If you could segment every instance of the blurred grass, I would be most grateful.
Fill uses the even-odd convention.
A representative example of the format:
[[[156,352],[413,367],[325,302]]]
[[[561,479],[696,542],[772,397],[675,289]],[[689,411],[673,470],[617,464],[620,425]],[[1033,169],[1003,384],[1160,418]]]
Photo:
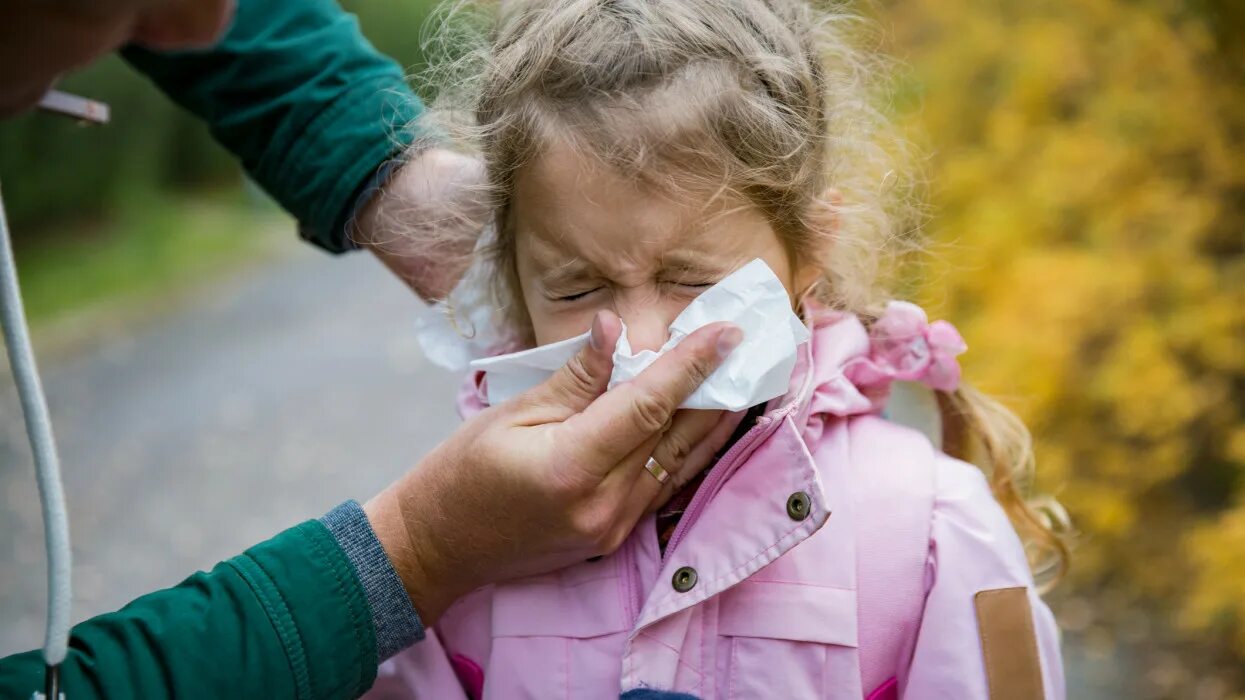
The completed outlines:
[[[20,238],[15,246],[27,314],[33,326],[45,325],[71,313],[133,301],[158,299],[214,274],[269,254],[280,240],[294,237],[294,223],[272,203],[236,186],[195,193],[176,193],[144,198],[119,206],[113,215],[97,220],[59,224],[36,238]]]

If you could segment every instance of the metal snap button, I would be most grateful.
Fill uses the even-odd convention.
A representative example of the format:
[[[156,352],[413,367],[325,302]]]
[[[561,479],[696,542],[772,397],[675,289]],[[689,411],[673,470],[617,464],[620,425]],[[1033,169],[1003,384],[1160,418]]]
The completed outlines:
[[[805,492],[801,491],[792,494],[788,499],[786,506],[787,513],[792,520],[801,521],[807,518],[811,509],[811,503],[809,495]]]
[[[674,574],[672,580],[673,589],[681,593],[689,591],[695,586],[698,580],[698,576],[697,572],[694,568],[685,566],[678,569]]]

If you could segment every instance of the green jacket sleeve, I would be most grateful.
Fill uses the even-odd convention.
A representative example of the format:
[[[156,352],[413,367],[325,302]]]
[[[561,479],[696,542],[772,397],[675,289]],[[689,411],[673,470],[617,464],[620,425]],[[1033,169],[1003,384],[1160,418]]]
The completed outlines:
[[[61,667],[65,697],[75,700],[98,698],[357,698],[375,679],[377,659],[374,629],[365,595],[347,557],[322,523],[309,520],[217,566],[209,573],[198,573],[175,587],[141,597],[118,612],[102,615],[77,625],[72,632],[69,656]],[[42,657],[37,651],[0,659],[0,698],[26,698],[43,684]]]
[[[356,197],[382,163],[411,140],[407,127],[422,110],[397,64],[377,52],[361,34],[356,19],[331,0],[239,0],[233,25],[219,44],[209,50],[157,53],[130,46],[121,52],[128,62],[151,78],[170,98],[206,122],[217,141],[237,156],[252,178],[298,219],[305,237],[334,252],[352,247],[344,231]]]

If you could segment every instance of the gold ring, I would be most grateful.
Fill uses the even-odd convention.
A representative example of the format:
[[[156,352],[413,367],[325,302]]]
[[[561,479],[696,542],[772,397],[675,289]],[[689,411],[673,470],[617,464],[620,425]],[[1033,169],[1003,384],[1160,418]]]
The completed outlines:
[[[644,466],[645,470],[649,473],[660,483],[664,484],[670,477],[669,472],[651,455]]]

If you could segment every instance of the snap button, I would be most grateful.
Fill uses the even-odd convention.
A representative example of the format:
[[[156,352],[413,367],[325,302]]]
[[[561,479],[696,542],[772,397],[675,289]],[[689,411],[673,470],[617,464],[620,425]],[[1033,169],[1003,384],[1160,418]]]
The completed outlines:
[[[677,591],[681,593],[689,591],[695,586],[698,580],[698,574],[694,568],[685,566],[680,568],[674,573],[672,581],[673,588]]]
[[[805,492],[801,491],[792,494],[788,499],[786,507],[787,513],[792,520],[799,521],[806,519],[809,514],[811,507],[810,496]]]

